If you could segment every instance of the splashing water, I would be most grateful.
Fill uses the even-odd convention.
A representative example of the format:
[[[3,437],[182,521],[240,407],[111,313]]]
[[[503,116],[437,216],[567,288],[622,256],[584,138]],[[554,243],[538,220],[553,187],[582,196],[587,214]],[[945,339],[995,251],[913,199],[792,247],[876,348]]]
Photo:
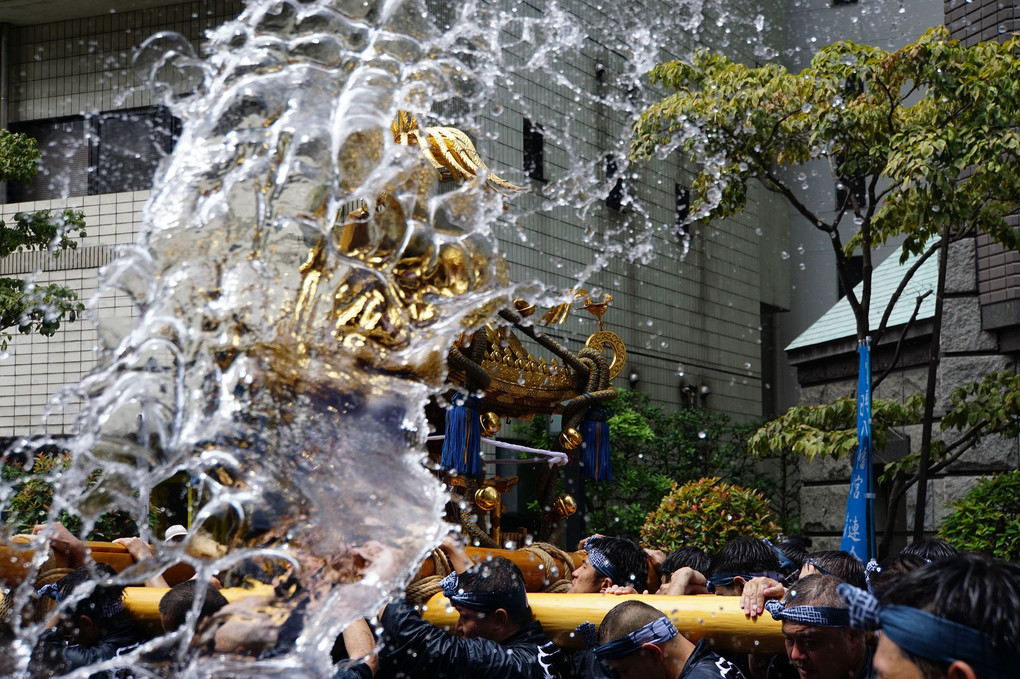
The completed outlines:
[[[561,60],[590,40],[575,17],[552,4],[539,17],[469,2],[442,32],[420,2],[261,1],[212,33],[207,61],[198,60],[183,39],[161,33],[144,44],[136,64],[183,122],[181,138],[156,178],[139,241],[107,269],[99,297],[127,295],[138,308],[138,324],[128,331],[108,322],[103,366],[55,400],[58,408],[80,408],[68,469],[60,475],[50,518],[67,509],[83,517],[84,535],[102,514],[116,507],[145,525],[151,489],[182,472],[207,495],[194,527],[215,539],[162,550],[150,571],[184,560],[206,576],[246,556],[265,555],[290,561],[304,591],[305,627],[292,654],[257,665],[263,674],[303,671],[326,677],[332,641],[350,620],[373,612],[402,585],[442,531],[443,488],[423,466],[424,404],[444,383],[446,351],[459,333],[477,327],[513,297],[493,228],[503,225],[503,199],[479,177],[446,191],[416,145],[396,143],[392,123],[401,109],[422,117],[437,109],[468,128],[483,110],[498,115],[493,82],[503,80],[512,99],[514,74],[540,70],[584,107],[630,111],[603,133],[614,138],[622,173],[629,126],[640,107],[640,91],[595,89],[566,75]],[[584,217],[610,191],[601,156],[579,163],[516,213],[519,222],[565,207]],[[635,202],[633,211],[592,243],[599,256],[562,274],[576,288],[618,255],[644,262],[654,253],[646,214]],[[638,39],[613,49],[629,53],[613,85],[633,84],[661,56],[642,16],[606,17]],[[194,659],[185,674],[202,677],[236,670],[225,659]],[[691,0],[678,16],[691,32],[703,24],[703,0]],[[517,44],[538,46],[520,64],[504,58]],[[564,122],[556,139],[571,153],[570,123]],[[20,446],[27,455],[53,440],[41,436]],[[15,650],[25,662],[34,627]],[[95,469],[103,470],[98,484],[86,482]]]

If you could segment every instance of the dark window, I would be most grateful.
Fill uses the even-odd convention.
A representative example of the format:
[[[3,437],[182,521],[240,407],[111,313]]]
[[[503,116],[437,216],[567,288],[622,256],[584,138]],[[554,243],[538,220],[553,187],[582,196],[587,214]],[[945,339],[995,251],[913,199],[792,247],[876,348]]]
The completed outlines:
[[[775,350],[776,314],[782,312],[779,308],[760,302],[760,327],[761,394],[762,414],[765,418],[777,415]]]
[[[688,226],[687,222],[690,212],[690,194],[689,189],[681,184],[675,183],[675,204],[676,212],[675,231],[677,239],[682,241],[686,236],[688,232]]]
[[[607,183],[616,179],[606,199],[606,205],[613,210],[620,211],[623,209],[624,195],[623,174],[619,172],[618,166],[618,162],[615,155],[611,154],[606,156],[606,177]]]
[[[29,184],[11,180],[8,184],[7,202],[21,202],[86,195],[88,191],[89,171],[89,148],[86,121],[82,116],[55,119],[37,120],[11,124],[10,131],[24,134],[37,139],[40,156],[38,164],[39,171]]]
[[[850,279],[851,289],[863,280],[863,257],[859,255],[855,255],[847,258],[847,271]],[[837,277],[838,287],[838,295],[841,300],[845,296],[847,291],[844,288],[841,281]]]
[[[153,175],[161,158],[172,150],[175,139],[175,121],[167,109],[160,107],[101,113],[93,119],[95,131],[93,180],[90,194],[101,194],[126,191],[151,189]]]
[[[524,118],[523,123],[523,168],[527,176],[534,180],[545,181],[544,172],[544,140],[543,131],[540,125],[533,124],[528,118]]]
[[[39,172],[31,183],[9,182],[7,202],[19,202],[147,189],[151,188],[153,175],[161,157],[172,150],[179,130],[179,122],[163,106],[105,112],[87,117],[80,116],[13,123],[9,129],[37,138],[40,152]]]

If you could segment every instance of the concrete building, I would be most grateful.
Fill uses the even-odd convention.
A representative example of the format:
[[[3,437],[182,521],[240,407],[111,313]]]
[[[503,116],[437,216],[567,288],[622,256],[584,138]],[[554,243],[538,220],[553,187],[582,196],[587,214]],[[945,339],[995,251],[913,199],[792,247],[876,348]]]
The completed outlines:
[[[568,290],[591,268],[583,287],[612,294],[615,302],[604,320],[628,345],[629,363],[617,386],[636,386],[667,405],[696,401],[743,419],[761,414],[762,308],[788,308],[787,266],[775,264],[785,236],[783,213],[761,192],[755,194],[745,215],[691,236],[687,255],[675,229],[692,173],[674,158],[651,162],[638,170],[626,167],[626,130],[644,95],[635,89],[641,73],[663,55],[686,53],[697,44],[714,45],[750,61],[771,36],[754,22],[761,12],[774,13],[778,3],[742,1],[687,17],[672,12],[699,33],[674,32],[661,53],[651,51],[642,17],[670,16],[666,6],[650,2],[613,17],[597,3],[573,2],[547,26],[564,34],[569,49],[552,54],[548,66],[528,68],[536,48],[534,36],[517,43],[523,21],[543,19],[546,9],[524,3],[514,9],[520,19],[503,27],[507,45],[499,55],[504,77],[495,88],[498,111],[478,118],[473,134],[480,152],[494,170],[532,191],[514,199],[507,221],[496,226],[514,281],[537,281],[553,290]],[[0,273],[63,283],[87,300],[95,290],[97,268],[113,260],[116,246],[134,242],[159,156],[172,148],[176,123],[130,66],[134,50],[156,31],[176,31],[201,52],[205,32],[235,17],[244,8],[241,0],[80,2],[5,1],[1,3],[3,88],[0,124],[41,138],[43,172],[30,186],[9,186],[0,217],[27,210],[72,208],[84,210],[89,235],[76,251],[57,259],[16,254],[2,261]],[[90,322],[64,326],[55,338],[16,335],[0,365],[0,437],[24,436],[38,426],[49,398],[62,385],[75,383],[92,368],[98,333]],[[553,333],[575,349],[593,329],[595,320],[582,313]],[[126,299],[100,299],[95,315],[128,319],[132,311]],[[70,406],[50,413],[45,426],[53,433],[66,433],[75,412]],[[430,2],[432,20],[441,26],[454,21],[452,3]],[[448,102],[435,110],[456,121],[457,108]]]

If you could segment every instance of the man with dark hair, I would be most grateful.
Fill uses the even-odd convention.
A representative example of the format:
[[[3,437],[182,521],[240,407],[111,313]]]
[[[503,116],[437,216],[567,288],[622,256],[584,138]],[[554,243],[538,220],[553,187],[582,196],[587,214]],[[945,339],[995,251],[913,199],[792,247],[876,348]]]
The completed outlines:
[[[852,624],[862,629],[881,629],[874,663],[879,679],[1014,679],[1020,666],[1020,565],[973,554],[961,554],[953,558],[940,560],[907,573],[895,581],[895,586],[883,588],[881,600],[862,590],[842,585],[839,592],[849,603]]]
[[[383,648],[380,654],[380,671],[384,676],[425,677],[432,679],[477,676],[493,678],[541,678],[544,674],[537,660],[540,646],[550,643],[533,617],[527,598],[523,575],[517,566],[507,559],[497,557],[473,566],[462,574],[453,573],[442,582],[443,591],[459,614],[454,637],[421,619],[406,602],[389,603],[382,616]]]
[[[193,579],[178,584],[169,590],[161,599],[159,603],[159,610],[161,622],[164,633],[169,633],[177,630],[184,624],[196,598],[199,594],[200,581]],[[213,586],[206,582],[202,582],[204,597],[194,624],[196,628],[201,620],[212,615],[228,604],[227,599]]]
[[[585,541],[586,558],[580,567],[573,571],[571,584],[568,593],[595,593],[604,592],[612,586],[631,587],[638,592],[642,592],[647,588],[648,560],[645,551],[635,542],[622,538],[598,536],[592,536]]]
[[[929,563],[944,559],[955,557],[958,553],[956,549],[944,541],[936,539],[927,539],[909,543],[901,550],[901,554],[906,554],[918,556]]]
[[[741,596],[745,583],[755,577],[768,577],[779,581],[780,562],[777,554],[770,545],[758,539],[747,537],[737,537],[726,543],[712,561],[709,577],[709,590],[719,595]]]
[[[594,655],[614,670],[623,679],[743,679],[743,674],[733,665],[709,649],[705,638],[695,645],[678,633],[669,618],[657,609],[637,600],[628,600],[616,606],[607,613],[598,630],[598,645],[593,650]]]
[[[79,567],[54,584],[43,587],[39,595],[51,597],[58,602],[57,614],[52,617],[50,628],[41,635],[33,653],[31,668],[32,676],[53,676],[111,659],[136,646],[142,641],[123,603],[123,586],[102,584],[94,577],[106,578],[115,576],[113,569],[104,564],[96,564],[93,568]]]
[[[711,562],[711,557],[703,550],[694,546],[688,545],[677,549],[667,556],[662,565],[662,574],[664,579],[680,568],[686,566],[703,573],[709,572]]]
[[[801,679],[869,679],[873,676],[870,650],[863,634],[851,628],[848,608],[837,590],[842,581],[832,575],[807,575],[796,582],[781,602],[773,600],[765,604],[774,619],[781,620],[788,658]]]
[[[897,578],[925,565],[926,561],[921,557],[916,555],[900,553],[890,556],[878,563],[870,562],[867,571],[867,589],[879,596],[886,587],[893,586]]]
[[[812,574],[831,575],[842,581],[859,588],[866,588],[865,566],[859,559],[848,552],[837,550],[815,552],[809,555],[802,567],[800,573],[801,578]]]

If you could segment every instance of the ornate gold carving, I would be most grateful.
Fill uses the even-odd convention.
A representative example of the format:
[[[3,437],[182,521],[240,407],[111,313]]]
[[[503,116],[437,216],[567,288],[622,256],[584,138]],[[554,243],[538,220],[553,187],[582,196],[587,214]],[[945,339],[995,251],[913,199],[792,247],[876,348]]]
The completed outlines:
[[[606,346],[610,347],[613,353],[613,359],[609,366],[609,374],[610,380],[615,379],[621,372],[626,362],[627,356],[626,348],[624,343],[620,337],[611,331],[600,330],[590,336],[586,342],[585,347],[600,350]]]

